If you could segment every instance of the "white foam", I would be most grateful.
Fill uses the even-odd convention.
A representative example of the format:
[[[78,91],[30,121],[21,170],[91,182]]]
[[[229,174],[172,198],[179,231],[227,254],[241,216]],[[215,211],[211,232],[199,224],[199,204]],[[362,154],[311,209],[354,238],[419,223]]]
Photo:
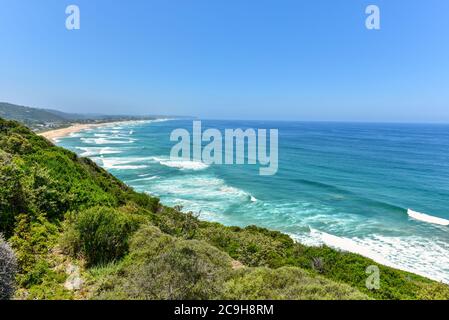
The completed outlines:
[[[118,165],[113,167],[110,169],[123,170],[132,170],[148,168],[148,166],[146,165]]]
[[[416,220],[417,220],[433,224],[443,225],[444,226],[448,226],[449,224],[449,220],[437,217],[422,213],[417,212],[410,209],[408,209],[408,216]]]
[[[142,177],[147,177],[152,175],[148,173],[149,174],[140,174],[137,176]]]
[[[144,177],[135,179],[127,180],[127,183],[131,183],[132,184],[134,182],[144,181],[148,181],[155,180],[161,178],[158,176],[146,176]],[[145,176],[143,175],[138,175],[141,176]]]
[[[159,119],[149,120],[145,120],[144,123],[156,123],[170,121],[175,120],[177,119],[161,118]]]
[[[104,129],[121,130],[125,127],[139,126],[139,125],[155,123],[168,121],[172,120],[176,120],[174,119],[170,119],[160,118],[162,119],[144,120],[133,120],[117,122],[107,123],[96,128],[94,129]]]
[[[70,132],[68,136],[72,138],[79,137],[81,136],[81,133],[79,132]]]
[[[99,153],[100,155],[115,154],[121,153],[124,151],[117,149],[115,149],[110,147],[106,147],[104,148],[100,148]]]
[[[102,155],[115,154],[122,153],[123,151],[109,147],[77,147],[77,149],[85,151],[79,155],[85,157],[90,157],[98,155]]]
[[[144,186],[137,186],[143,191],[148,191],[160,197],[168,205],[182,205],[186,211],[198,212],[202,218],[223,222],[228,218],[223,214],[236,206],[240,206],[248,202],[250,195],[243,190],[233,187],[227,185],[224,180],[211,175],[202,173],[168,178],[166,177],[153,181],[148,181],[148,184]]]
[[[102,167],[109,170],[113,169],[124,170],[142,169],[148,167],[148,165],[144,164],[132,164],[134,163],[143,161],[146,158],[94,158],[95,161],[99,163]]]
[[[341,250],[359,254],[374,260],[382,264],[396,268],[398,267],[381,255],[373,251],[368,247],[361,245],[355,241],[351,239],[337,236],[310,228],[310,232],[313,237],[319,237],[323,243],[330,247],[333,247]]]
[[[159,163],[164,166],[175,168],[182,170],[193,170],[195,171],[208,169],[206,168],[210,167],[206,164],[200,161],[186,160],[172,160],[164,158],[157,157],[153,157],[153,160]]]
[[[357,240],[388,258],[397,268],[430,278],[434,280],[449,283],[449,244],[445,242],[435,239],[429,239],[417,236],[397,237],[377,236]]]
[[[257,202],[257,199],[253,196],[251,194],[250,198],[251,202]]]
[[[318,246],[323,244],[341,250],[359,254],[386,266],[410,272],[438,281],[449,283],[449,244],[433,239],[427,239],[416,236],[410,236],[398,237],[374,235],[361,238],[357,237],[351,238],[340,237],[311,228],[309,234],[288,234],[294,239],[306,245],[313,246]]]
[[[81,138],[81,141],[88,144],[104,145],[107,144],[127,144],[134,143],[135,141],[135,139],[117,139],[99,138]]]

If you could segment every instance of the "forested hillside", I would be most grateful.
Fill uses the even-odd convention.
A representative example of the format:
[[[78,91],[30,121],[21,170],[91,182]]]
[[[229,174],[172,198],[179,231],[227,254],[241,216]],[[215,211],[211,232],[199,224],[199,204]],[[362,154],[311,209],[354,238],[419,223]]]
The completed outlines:
[[[19,121],[36,132],[43,131],[69,126],[74,123],[91,123],[115,121],[142,120],[148,120],[158,118],[161,116],[141,116],[119,115],[86,114],[73,114],[51,109],[42,109],[17,105],[3,102],[0,102],[0,117],[5,119]]]
[[[0,102],[0,117],[7,119],[19,121],[25,124],[29,127],[38,130],[36,129],[47,127],[58,127],[63,125],[69,122],[69,119],[64,118],[63,114],[55,114],[48,110],[46,110],[16,105],[7,103]]]
[[[192,213],[182,213],[182,209],[163,206],[157,198],[136,192],[91,161],[54,145],[17,122],[0,119],[0,232],[5,240],[0,240],[0,298],[35,299],[306,299],[449,299],[449,287],[416,275],[386,267],[380,266],[380,289],[366,289],[366,268],[376,263],[359,255],[337,251],[327,247],[309,247],[296,243],[287,235],[254,226],[239,228],[201,221]]]

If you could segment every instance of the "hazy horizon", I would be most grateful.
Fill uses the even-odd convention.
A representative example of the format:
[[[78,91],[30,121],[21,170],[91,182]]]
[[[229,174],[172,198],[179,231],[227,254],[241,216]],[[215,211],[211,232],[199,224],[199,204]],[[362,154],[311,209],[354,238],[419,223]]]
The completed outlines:
[[[386,120],[382,121],[364,120],[333,120],[311,119],[284,119],[280,118],[278,119],[256,118],[214,118],[197,116],[185,114],[183,115],[168,114],[134,113],[106,113],[88,112],[64,111],[61,109],[49,107],[31,106],[5,101],[0,101],[0,104],[3,103],[24,107],[28,107],[43,110],[50,110],[68,113],[71,114],[78,114],[86,116],[127,116],[144,117],[148,116],[165,117],[173,117],[175,121],[177,117],[185,119],[202,120],[206,121],[208,120],[215,121],[213,120],[222,121],[254,121],[277,122],[298,122],[311,123],[315,122],[320,123],[343,123],[388,124],[426,124],[445,125],[449,125],[449,121],[390,121]]]
[[[447,39],[449,32],[449,3],[436,0],[431,1],[415,0],[400,3],[382,0],[368,1],[352,0],[341,3],[326,1],[218,1],[136,1],[131,4],[81,0],[74,1],[81,11],[81,29],[68,31],[65,25],[67,3],[56,0],[50,0],[44,5],[22,1],[0,0],[0,39],[3,47],[0,53],[0,99],[10,103],[39,108],[48,108],[71,113],[84,113],[140,115],[149,114],[199,117],[204,119],[306,121],[438,123],[449,123],[449,43]],[[380,7],[381,30],[368,30],[365,26],[365,8],[372,3]]]

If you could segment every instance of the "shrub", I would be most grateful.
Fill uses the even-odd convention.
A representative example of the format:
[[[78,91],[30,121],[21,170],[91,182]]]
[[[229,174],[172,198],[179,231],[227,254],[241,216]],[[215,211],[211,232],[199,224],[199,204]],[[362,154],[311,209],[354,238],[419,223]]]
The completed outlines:
[[[197,238],[208,242],[229,254],[233,258],[241,262],[245,265],[253,267],[264,266],[276,268],[285,265],[285,260],[287,257],[288,249],[292,248],[294,244],[290,237],[279,232],[271,231],[253,226],[249,226],[245,228],[229,227],[225,227],[219,224],[201,222],[201,227],[197,234]]]
[[[59,190],[59,184],[57,180],[52,177],[47,168],[36,166],[27,170],[27,176],[23,178],[24,190],[27,195],[28,207],[35,212],[45,213],[48,218],[61,218],[63,213],[67,211],[67,204],[66,193]]]
[[[253,268],[241,269],[237,271],[237,275],[227,282],[225,292],[223,296],[224,299],[263,300],[286,300],[338,300],[367,299],[367,296],[345,284],[340,284],[324,278],[320,276],[314,276],[301,269],[294,267],[284,267],[277,269],[271,269],[263,268]]]
[[[47,258],[50,253],[51,248],[56,244],[56,239],[59,233],[58,227],[48,221],[44,215],[38,215],[36,218],[29,215],[21,214],[16,217],[16,226],[14,230],[14,234],[11,238],[10,241],[16,253],[19,270],[18,278],[19,285],[29,289],[33,285],[40,284],[45,273],[51,269],[48,265]]]
[[[15,289],[15,278],[17,270],[17,263],[15,255],[8,243],[4,240],[2,235],[0,233],[0,300],[5,300],[9,299],[14,295]]]
[[[17,214],[26,210],[26,196],[24,193],[21,178],[23,176],[23,172],[16,166],[12,159],[12,156],[3,152],[0,155],[0,182],[1,180],[0,189],[0,231],[7,237],[11,237],[14,227],[15,217]]]
[[[22,214],[17,216],[17,220],[13,235],[9,241],[14,248],[18,264],[18,273],[16,277],[18,288],[15,295],[18,299],[71,299],[71,293],[64,288],[63,284],[67,276],[64,269],[60,268],[63,258],[55,247],[57,243],[60,232],[60,228],[56,225],[48,221],[44,214],[40,214],[35,217],[28,215]]]
[[[129,196],[129,200],[133,202],[139,206],[147,209],[154,213],[158,211],[159,207],[160,207],[159,198],[149,196],[149,195],[142,193],[130,193]]]
[[[204,243],[193,240],[194,241],[181,241],[175,242],[173,248],[155,257],[155,259],[144,264],[132,270],[130,276],[124,284],[124,288],[133,288],[131,298],[148,299],[190,299],[215,299],[220,293],[224,278],[230,270],[230,265],[226,258],[221,259],[224,255],[216,249],[209,246]]]
[[[8,138],[4,139],[1,143],[2,148],[7,151],[13,153],[24,154],[32,152],[32,146],[28,140],[20,135],[16,133],[12,133]]]
[[[159,229],[165,233],[178,237],[182,237],[186,239],[191,239],[195,237],[200,223],[198,216],[191,212],[187,213],[180,212],[182,208],[178,206],[173,208],[161,206],[159,209],[157,214],[152,216],[152,221]]]
[[[137,228],[139,224],[139,217],[127,214],[115,209],[106,207],[94,207],[83,211],[76,216],[68,217],[68,221],[65,233],[62,240],[62,247],[65,251],[73,256],[82,256],[86,261],[89,266],[102,264],[106,264],[121,258],[125,255],[128,249],[128,240],[130,236]]]
[[[105,292],[99,297],[111,299],[161,299],[165,300],[192,299],[215,299],[221,295],[224,282],[231,273],[231,258],[224,253],[202,241],[176,239],[170,236],[162,234],[159,229],[152,227],[143,227],[133,238],[129,259],[130,263],[120,272],[115,277],[111,290]]]
[[[135,262],[139,262],[149,261],[156,256],[160,254],[168,248],[173,246],[176,238],[166,234],[156,227],[152,226],[143,226],[134,234],[130,241],[130,260]]]

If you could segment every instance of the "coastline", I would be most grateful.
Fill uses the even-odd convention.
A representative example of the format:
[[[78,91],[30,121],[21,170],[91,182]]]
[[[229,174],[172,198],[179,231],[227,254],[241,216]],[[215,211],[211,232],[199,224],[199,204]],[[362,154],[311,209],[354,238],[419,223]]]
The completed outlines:
[[[94,127],[108,126],[118,122],[116,121],[114,122],[102,123],[79,125],[75,124],[67,128],[60,129],[47,131],[46,133],[52,132],[50,136],[57,136],[61,137],[61,134],[65,133],[66,134],[83,130]],[[406,273],[402,275],[407,275],[414,277],[413,275],[419,276],[428,280],[421,280],[424,281],[435,281],[441,283],[440,280],[433,279],[428,275],[419,274],[415,271],[408,270],[401,268],[390,266],[377,260],[381,268],[392,268],[388,270],[394,273],[392,277],[396,275],[396,271],[400,275],[404,272]],[[292,237],[292,235],[281,231],[280,233],[287,236],[295,242],[300,243],[304,246],[307,246],[313,255],[321,257],[321,256],[328,261],[332,257],[334,253],[330,253],[330,257],[327,256],[328,250],[321,250],[321,246],[311,246]],[[367,256],[360,252],[354,252],[351,250],[338,249],[333,246],[328,245],[330,244],[325,244],[326,247],[331,247],[333,252],[339,252],[344,251],[353,253],[357,255],[356,260],[358,264],[367,264],[372,263],[371,258]],[[267,229],[267,227],[262,226],[260,227],[269,230],[276,230],[275,228]],[[208,223],[209,219],[200,219]],[[224,222],[219,222],[221,225],[225,226]],[[353,285],[351,281],[347,280],[349,284]],[[119,123],[124,123],[125,121],[121,121]],[[127,121],[125,122],[135,122],[135,121]],[[346,266],[342,272],[346,270]],[[44,135],[45,133],[40,134]]]
[[[76,133],[85,130],[107,126],[117,124],[130,123],[134,123],[137,121],[148,121],[146,120],[126,120],[124,121],[116,121],[97,123],[89,123],[85,124],[79,123],[74,123],[68,127],[51,130],[43,132],[37,133],[38,135],[43,137],[54,143],[57,142],[57,139],[65,137],[73,133]]]
[[[435,275],[426,271],[424,272],[418,268],[411,268],[405,264],[398,263],[395,259],[382,254],[384,253],[372,248],[369,243],[363,243],[355,241],[353,239],[342,236],[337,236],[331,233],[326,233],[325,230],[311,230],[311,234],[301,235],[289,233],[284,230],[272,226],[254,223],[260,227],[279,231],[287,235],[295,241],[304,245],[314,247],[325,245],[334,249],[356,254],[372,260],[382,265],[406,272],[409,272],[436,281],[448,283],[448,280]],[[115,164],[111,165],[109,161],[106,165],[100,165],[106,170],[110,172],[111,169],[125,170],[129,170],[132,166],[128,164],[127,159],[121,159],[124,161],[117,161],[114,158]],[[116,122],[87,125],[75,127],[69,130],[66,135],[72,132],[76,132],[94,127],[107,126],[118,122]],[[234,222],[226,224],[223,220],[217,222],[231,226],[236,224]],[[134,188],[138,188],[140,186],[127,182],[128,185]],[[121,124],[132,123],[136,121],[120,121]],[[184,167],[179,170],[192,170],[192,167]],[[210,222],[213,221],[203,217],[201,220]],[[89,148],[103,150],[103,148],[94,147],[90,146]],[[165,161],[160,165],[170,167]],[[119,179],[124,180],[117,172],[115,173]],[[121,144],[117,145],[111,145],[115,148],[120,148]],[[56,139],[61,138],[60,133],[56,132],[55,135],[60,135]],[[86,151],[83,156],[90,157]],[[113,155],[113,157],[120,157],[120,155]],[[149,176],[142,179],[145,180],[149,179]],[[136,168],[143,164],[138,163]],[[309,241],[303,241],[305,237]],[[125,157],[126,153],[121,153]],[[194,174],[198,177],[198,172]],[[107,155],[103,158],[108,159]],[[126,132],[130,131],[127,128]],[[196,191],[201,193],[201,190]],[[59,131],[60,129],[52,131]]]
[[[289,233],[272,225],[253,223],[259,226],[272,230],[276,230],[288,235],[295,241],[308,246],[317,247],[324,245],[342,251],[354,253],[373,260],[379,264],[403,271],[412,273],[437,281],[441,281],[448,283],[447,278],[430,273],[429,270],[422,270],[419,266],[411,268],[407,264],[395,259],[395,255],[391,256],[385,255],[383,251],[372,247],[372,244],[368,243],[354,241],[353,239],[340,236],[325,232],[326,230],[314,230],[309,234],[302,235]],[[135,163],[129,164],[126,159],[126,151],[120,155],[113,155],[113,157],[124,157],[120,161],[116,159],[106,164],[101,165],[104,169],[110,172],[111,169],[121,170],[129,170],[133,165],[137,168],[141,165],[147,165],[143,163]],[[133,188],[139,188],[139,183],[142,183],[142,179],[137,185],[129,182],[126,183]],[[222,220],[217,221],[232,227],[235,223],[227,223]],[[192,170],[192,167],[187,166],[187,169],[183,166],[180,170]],[[110,145],[115,149],[120,148],[121,144],[115,145]],[[124,180],[118,172],[114,172],[118,178]],[[84,152],[84,156],[88,157],[92,156],[88,152]],[[166,161],[160,165],[171,167]],[[203,221],[213,221],[202,216]],[[101,150],[104,148],[93,147],[93,149]],[[108,160],[108,155],[104,155],[104,159]],[[199,176],[200,172],[195,172],[195,176]],[[388,245],[397,243],[384,242]],[[390,237],[383,240],[390,241]],[[145,176],[144,180],[149,178]],[[155,189],[146,189],[150,191]],[[164,193],[159,190],[162,195]],[[199,190],[195,192],[203,192]],[[394,249],[398,248],[395,245]],[[107,125],[104,123],[100,125]],[[103,140],[101,143],[105,143]]]

